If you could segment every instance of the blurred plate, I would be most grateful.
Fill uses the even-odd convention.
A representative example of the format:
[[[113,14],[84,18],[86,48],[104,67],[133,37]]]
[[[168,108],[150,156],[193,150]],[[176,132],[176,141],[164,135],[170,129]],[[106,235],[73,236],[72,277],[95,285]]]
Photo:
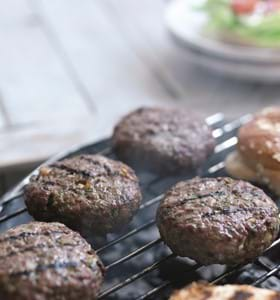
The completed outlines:
[[[242,62],[249,64],[258,64],[273,65],[276,63],[280,65],[280,50],[278,49],[263,48],[259,47],[237,45],[224,42],[220,40],[208,37],[203,33],[203,29],[207,21],[207,17],[205,13],[194,9],[194,6],[204,2],[204,0],[174,0],[169,3],[166,8],[165,17],[168,29],[176,39],[179,42],[184,45],[207,55],[210,55],[217,58],[222,58],[226,60]]]
[[[237,62],[233,62],[230,60],[226,60],[207,55],[204,54],[191,48],[186,49],[189,60],[199,66],[207,69],[216,73],[221,74],[227,77],[234,78],[239,80],[254,81],[264,83],[275,84],[280,82],[280,65],[275,64],[270,66],[267,65],[265,66],[258,64],[249,64]]]

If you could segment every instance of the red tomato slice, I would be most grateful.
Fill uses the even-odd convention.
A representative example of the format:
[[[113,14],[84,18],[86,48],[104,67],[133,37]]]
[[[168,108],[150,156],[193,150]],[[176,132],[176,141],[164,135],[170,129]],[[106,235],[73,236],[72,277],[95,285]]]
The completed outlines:
[[[235,14],[240,15],[245,14],[249,14],[253,12],[257,3],[258,3],[258,0],[231,0],[231,4],[232,10],[233,10]]]

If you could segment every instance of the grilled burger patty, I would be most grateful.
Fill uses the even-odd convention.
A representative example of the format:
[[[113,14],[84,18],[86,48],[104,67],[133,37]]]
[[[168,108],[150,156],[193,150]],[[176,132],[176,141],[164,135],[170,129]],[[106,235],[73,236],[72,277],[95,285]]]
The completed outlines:
[[[184,108],[141,108],[125,116],[115,128],[113,136],[114,149],[120,158],[136,168],[145,168],[153,171],[168,172],[173,172],[179,170],[184,172],[199,167],[208,157],[213,152],[215,143],[212,133],[204,120],[194,113]]]
[[[114,231],[123,225],[129,222],[140,205],[141,199],[141,195],[138,180],[133,170],[124,164],[104,157],[99,155],[81,155],[72,158],[57,162],[49,166],[41,168],[39,175],[32,177],[30,182],[25,189],[25,199],[27,208],[30,214],[36,219],[42,221],[59,221],[82,233],[105,233]]]
[[[247,182],[224,177],[225,178],[196,178],[192,180],[181,182],[177,184],[167,192],[157,212],[157,222],[161,236],[174,253],[180,256],[187,256],[205,265],[214,263],[223,264],[233,264],[244,263],[252,260],[259,255],[271,244],[278,234],[279,226],[278,209],[276,205],[263,191]]]
[[[72,231],[62,224],[58,223],[50,223],[32,222],[9,230],[0,236],[0,299],[7,300],[75,300],[80,299],[87,300],[91,300],[95,299],[102,283],[104,270],[103,266],[99,259],[88,243],[77,233]]]
[[[170,300],[280,300],[280,293],[272,290],[258,288],[247,285],[233,285],[215,286],[207,284],[201,283],[195,283],[185,288],[175,292],[170,298]]]

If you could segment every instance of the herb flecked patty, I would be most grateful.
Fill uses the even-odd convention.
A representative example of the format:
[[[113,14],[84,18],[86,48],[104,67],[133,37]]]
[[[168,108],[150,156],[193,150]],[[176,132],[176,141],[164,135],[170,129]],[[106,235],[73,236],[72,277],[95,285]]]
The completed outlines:
[[[92,300],[96,298],[103,280],[104,267],[90,245],[77,233],[72,231],[62,224],[56,223],[50,223],[32,222],[9,230],[0,236],[0,299],[7,300],[63,300],[61,299],[74,300],[80,299],[87,300]]]
[[[25,189],[25,201],[29,212],[36,220],[43,221],[58,221],[82,233],[95,233],[102,234],[114,231],[130,221],[139,207],[141,200],[141,195],[138,180],[133,170],[121,162],[115,161],[99,155],[82,155],[63,160],[46,167],[42,167],[38,175],[32,177],[30,182]]]
[[[198,178],[178,183],[168,191],[157,212],[157,222],[161,236],[174,253],[180,256],[187,256],[203,264],[236,264],[251,261],[269,246],[277,236],[279,229],[278,207],[263,191],[247,182],[224,177],[225,178]]]

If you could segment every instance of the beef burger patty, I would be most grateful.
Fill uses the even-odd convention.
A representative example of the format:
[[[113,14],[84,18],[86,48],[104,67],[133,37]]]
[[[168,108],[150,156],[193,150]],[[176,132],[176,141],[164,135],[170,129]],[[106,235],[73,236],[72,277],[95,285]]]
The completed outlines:
[[[213,152],[215,143],[211,130],[203,119],[195,113],[185,108],[179,107],[174,108],[141,108],[125,116],[115,128],[113,136],[113,140],[114,148],[120,158],[134,167],[160,172],[170,173],[177,171],[186,172],[191,169],[195,169],[201,165],[209,156]]]
[[[196,178],[192,180],[181,182],[177,184],[167,192],[157,212],[157,222],[161,236],[174,253],[180,256],[187,256],[203,264],[233,264],[244,263],[252,260],[259,255],[271,244],[278,234],[279,228],[278,208],[274,202],[260,189],[244,181],[225,178]]]
[[[30,182],[25,189],[25,200],[28,211],[36,220],[45,221],[59,221],[82,233],[106,233],[114,231],[130,221],[139,207],[141,200],[141,194],[138,180],[133,170],[121,162],[115,161],[99,155],[81,155],[75,157],[63,160],[46,167],[42,167],[38,175],[31,178]]]
[[[32,222],[9,230],[0,236],[0,299],[11,300],[78,300],[76,299],[90,300],[95,299],[102,283],[104,270],[103,266],[99,259],[88,243],[77,233],[72,231],[62,224],[56,223],[50,223]]]

